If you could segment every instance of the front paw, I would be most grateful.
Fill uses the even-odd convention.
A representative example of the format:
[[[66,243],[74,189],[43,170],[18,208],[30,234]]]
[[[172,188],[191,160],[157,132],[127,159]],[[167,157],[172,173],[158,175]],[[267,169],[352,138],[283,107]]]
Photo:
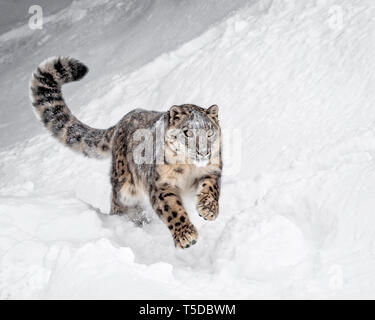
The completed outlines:
[[[202,193],[198,195],[197,204],[197,210],[200,216],[204,218],[206,220],[215,220],[218,214],[218,201],[217,201],[212,193]]]
[[[198,233],[194,225],[190,224],[185,224],[180,227],[176,228],[173,233],[173,237],[175,244],[176,247],[185,248],[187,248],[193,245],[197,242],[198,234]]]

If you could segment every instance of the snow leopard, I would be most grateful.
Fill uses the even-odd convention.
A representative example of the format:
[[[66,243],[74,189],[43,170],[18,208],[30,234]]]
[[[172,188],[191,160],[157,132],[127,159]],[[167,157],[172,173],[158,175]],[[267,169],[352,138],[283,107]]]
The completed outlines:
[[[31,79],[31,99],[35,112],[52,136],[69,148],[91,158],[102,158],[111,157],[111,205],[110,214],[123,214],[140,211],[145,200],[149,202],[154,211],[167,227],[171,234],[176,248],[187,248],[197,243],[198,231],[190,220],[181,196],[186,192],[193,192],[196,200],[196,209],[200,216],[207,220],[214,220],[218,216],[222,169],[222,160],[221,147],[222,135],[218,117],[219,108],[215,104],[206,109],[194,104],[172,105],[166,112],[150,111],[143,109],[135,109],[128,113],[116,124],[107,129],[97,129],[84,124],[73,115],[64,100],[61,89],[63,84],[82,79],[88,71],[87,67],[77,60],[69,57],[58,57],[49,59],[38,66]]]

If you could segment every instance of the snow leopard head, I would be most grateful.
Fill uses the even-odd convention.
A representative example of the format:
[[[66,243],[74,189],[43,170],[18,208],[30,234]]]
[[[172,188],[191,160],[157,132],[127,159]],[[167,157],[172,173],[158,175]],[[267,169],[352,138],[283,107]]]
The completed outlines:
[[[221,133],[218,118],[218,105],[213,105],[207,109],[194,105],[186,104],[179,106],[172,106],[169,111],[168,127],[166,131],[165,139],[167,148],[171,150],[175,157],[177,163],[193,164],[198,167],[206,166],[219,154],[220,150]]]

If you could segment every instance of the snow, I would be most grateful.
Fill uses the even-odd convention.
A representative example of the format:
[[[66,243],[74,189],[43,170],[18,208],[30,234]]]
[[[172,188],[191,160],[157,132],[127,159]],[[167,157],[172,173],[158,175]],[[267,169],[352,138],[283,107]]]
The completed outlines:
[[[366,0],[236,1],[223,7],[213,2],[184,1],[180,2],[84,1],[75,2],[45,18],[46,24],[42,31],[32,31],[20,24],[0,35],[1,68],[0,85],[3,98],[0,114],[0,298],[5,299],[28,298],[160,298],[164,299],[303,298],[373,298],[375,294],[375,168],[374,164],[375,148],[375,59],[375,3]],[[206,107],[218,103],[220,121],[224,131],[224,175],[219,217],[215,222],[203,221],[195,211],[193,200],[188,194],[184,199],[192,220],[199,230],[198,244],[186,250],[177,250],[162,222],[148,209],[149,223],[137,228],[127,217],[109,216],[109,160],[100,161],[83,158],[60,145],[45,132],[34,116],[27,98],[29,73],[45,58],[59,54],[73,56],[88,64],[90,72],[84,80],[64,87],[64,94],[73,112],[88,125],[104,128],[114,124],[127,112],[135,108],[166,110],[173,104],[194,103]]]

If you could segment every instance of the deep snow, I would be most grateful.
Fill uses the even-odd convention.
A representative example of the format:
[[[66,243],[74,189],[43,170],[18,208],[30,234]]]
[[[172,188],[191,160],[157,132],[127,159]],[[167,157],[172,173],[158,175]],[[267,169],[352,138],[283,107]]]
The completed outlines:
[[[156,2],[150,7],[150,2],[98,2],[85,0],[78,2],[48,18],[44,30],[39,35],[22,26],[0,35],[2,105],[1,109],[0,194],[0,298],[350,298],[375,298],[375,168],[374,164],[375,148],[375,71],[375,3],[369,0],[237,1],[235,6],[200,5],[198,1]],[[67,54],[85,61],[91,69],[86,79],[63,88],[65,97],[73,112],[83,121],[93,126],[107,127],[115,123],[127,112],[137,107],[166,111],[172,104],[193,103],[206,107],[215,103],[219,105],[221,125],[224,129],[224,172],[220,216],[215,222],[202,221],[195,212],[191,199],[184,199],[200,234],[197,245],[187,250],[176,250],[165,227],[150,211],[151,222],[140,229],[124,217],[108,216],[109,196],[109,161],[87,160],[58,144],[39,125],[25,99],[28,94],[27,81],[32,70],[52,51],[56,54]],[[216,18],[188,31],[184,23],[200,12]],[[170,21],[161,18],[171,9],[180,19]],[[104,24],[103,32],[93,36],[93,25]],[[30,61],[22,50],[32,53]],[[91,40],[98,41],[94,51]]]

